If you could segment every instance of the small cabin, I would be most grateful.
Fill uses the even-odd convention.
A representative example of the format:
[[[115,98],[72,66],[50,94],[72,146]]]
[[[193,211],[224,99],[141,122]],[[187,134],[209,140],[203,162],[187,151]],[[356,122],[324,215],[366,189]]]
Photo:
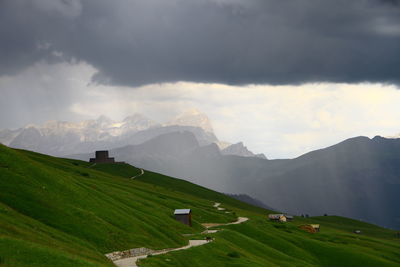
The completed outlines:
[[[284,214],[269,214],[268,216],[269,220],[273,221],[286,222],[288,221],[287,216]]]
[[[304,225],[300,225],[299,228],[310,233],[316,233],[320,231],[320,225],[318,224],[308,224]]]
[[[314,232],[319,232],[320,230],[320,225],[318,224],[310,224],[310,226],[316,231]]]
[[[174,211],[175,219],[178,221],[189,226],[192,226],[192,223],[191,218],[192,214],[191,209],[177,209]]]

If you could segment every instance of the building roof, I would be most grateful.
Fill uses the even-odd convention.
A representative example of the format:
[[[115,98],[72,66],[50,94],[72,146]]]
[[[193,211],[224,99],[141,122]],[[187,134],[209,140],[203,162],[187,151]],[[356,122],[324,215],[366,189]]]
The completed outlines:
[[[191,213],[191,209],[175,209],[174,214],[175,215],[182,215]]]
[[[269,214],[269,216],[268,214],[269,218],[278,218],[278,219],[283,216],[286,216],[283,214]]]
[[[268,217],[270,220],[286,220],[286,218],[284,214],[269,214]]]

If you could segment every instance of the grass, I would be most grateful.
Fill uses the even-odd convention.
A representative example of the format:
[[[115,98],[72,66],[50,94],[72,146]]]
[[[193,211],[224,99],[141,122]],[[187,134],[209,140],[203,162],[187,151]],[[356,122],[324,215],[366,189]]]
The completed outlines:
[[[114,175],[129,178],[133,177],[140,174],[140,169],[134,167],[128,164],[122,163],[118,163],[120,164],[97,164],[90,168],[100,171],[108,173]]]
[[[168,258],[173,266],[187,266],[188,262],[192,266],[204,266],[204,262],[209,266],[398,266],[400,262],[400,240],[379,238],[367,236],[360,237],[350,232],[339,230],[334,227],[327,227],[318,234],[311,234],[298,229],[297,225],[293,223],[280,224],[266,221],[262,216],[252,216],[249,221],[241,225],[224,226],[225,230],[214,234],[215,241],[204,246],[183,251],[178,251],[163,255],[141,260],[139,266],[163,266]],[[238,254],[240,257],[231,257]],[[278,224],[283,226],[273,227]],[[331,218],[325,218],[327,222]],[[334,222],[338,218],[332,218]]]
[[[127,178],[140,174],[140,170],[127,164],[93,164],[75,160],[55,158],[27,151],[10,149],[0,144],[0,266],[114,266],[103,254],[114,251],[140,247],[159,249],[187,245],[187,239],[213,237],[214,241],[203,246],[150,257],[140,261],[139,266],[192,266],[245,266],[357,266],[395,266],[400,264],[400,240],[395,237],[395,232],[377,226],[340,217],[331,216],[310,218],[295,218],[294,222],[284,224],[269,222],[266,218],[267,211],[241,202],[214,191],[177,179],[146,171],[144,175],[132,180]],[[217,233],[204,235],[198,233],[204,230],[200,223],[224,223],[236,220],[236,216],[246,216],[251,219],[243,224],[216,227],[223,230]],[[174,220],[173,211],[177,208],[191,208],[193,212],[193,227],[188,227]],[[300,230],[298,225],[318,222],[321,226],[321,233],[313,234]],[[214,202],[219,202],[227,210],[219,211],[213,207]],[[359,236],[353,233],[355,229],[363,231]]]

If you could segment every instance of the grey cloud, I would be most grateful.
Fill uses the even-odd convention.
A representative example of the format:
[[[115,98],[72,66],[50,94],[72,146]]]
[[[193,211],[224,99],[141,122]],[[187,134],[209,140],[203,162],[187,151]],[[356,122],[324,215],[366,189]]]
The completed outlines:
[[[79,101],[85,101],[94,97],[87,94],[91,89],[86,86],[85,82],[88,78],[88,67],[82,64],[78,64],[72,65],[63,63],[59,64],[49,64],[44,62],[40,62],[16,75],[17,76],[6,76],[0,77],[0,130],[3,128],[17,128],[27,124],[33,123],[40,124],[49,119],[66,120],[73,120],[81,117],[71,111],[71,105]]]
[[[215,82],[234,84],[264,83],[269,84],[294,84],[308,82],[373,82],[398,83],[400,78],[400,14],[399,1],[391,0],[322,1],[316,0],[283,1],[273,0],[238,0],[234,1],[216,0],[117,0],[113,1],[103,0],[57,0],[2,0],[0,4],[0,74],[15,73],[40,59],[55,60],[54,51],[61,52],[65,61],[74,58],[85,61],[100,70],[92,79],[97,82],[131,86],[153,83],[178,81]]]

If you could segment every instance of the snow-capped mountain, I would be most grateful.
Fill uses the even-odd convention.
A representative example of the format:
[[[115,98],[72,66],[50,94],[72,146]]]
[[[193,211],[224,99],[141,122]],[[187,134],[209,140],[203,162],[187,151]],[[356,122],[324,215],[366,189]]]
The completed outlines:
[[[109,131],[110,126],[113,122],[111,119],[101,115],[98,119],[94,120],[88,120],[76,123],[71,122],[57,121],[50,121],[46,122],[41,126],[30,126],[37,129],[40,132],[42,136],[62,136],[73,135],[79,137],[79,141],[84,142],[104,140],[108,139],[112,136]]]
[[[4,130],[0,131],[0,143],[16,148],[25,149],[56,156],[62,156],[76,154],[93,152],[94,150],[109,149],[131,145],[137,145],[164,134],[176,132],[191,132],[196,138],[200,146],[207,146],[214,143],[226,154],[250,157],[257,157],[240,143],[235,145],[218,140],[213,131],[211,122],[207,116],[197,110],[190,110],[178,116],[169,122],[163,125],[139,113],[127,117],[121,121],[115,121],[103,115],[95,119],[78,122],[54,121],[50,121],[46,122],[42,125],[28,125],[22,128],[15,130]]]
[[[113,136],[118,136],[126,134],[130,134],[148,129],[160,127],[161,125],[155,121],[141,114],[137,113],[135,114],[127,117],[121,122],[114,123],[111,125],[112,127],[110,130]]]
[[[208,117],[208,116],[202,113],[196,109],[192,109],[187,111],[180,115],[176,117],[165,125],[172,126],[172,125],[187,126],[199,127],[201,128],[205,131],[213,134],[213,130],[211,122]]]
[[[23,128],[12,131],[8,130],[0,131],[0,142],[6,145],[17,148],[26,149],[53,155],[60,156],[77,152],[80,153],[89,151],[95,149],[107,148],[119,145],[121,146],[129,144],[128,137],[138,132],[157,127],[161,125],[140,114],[135,114],[126,118],[122,122],[117,122],[103,115],[96,119],[78,122],[50,121],[46,122],[42,125],[28,125]]]

